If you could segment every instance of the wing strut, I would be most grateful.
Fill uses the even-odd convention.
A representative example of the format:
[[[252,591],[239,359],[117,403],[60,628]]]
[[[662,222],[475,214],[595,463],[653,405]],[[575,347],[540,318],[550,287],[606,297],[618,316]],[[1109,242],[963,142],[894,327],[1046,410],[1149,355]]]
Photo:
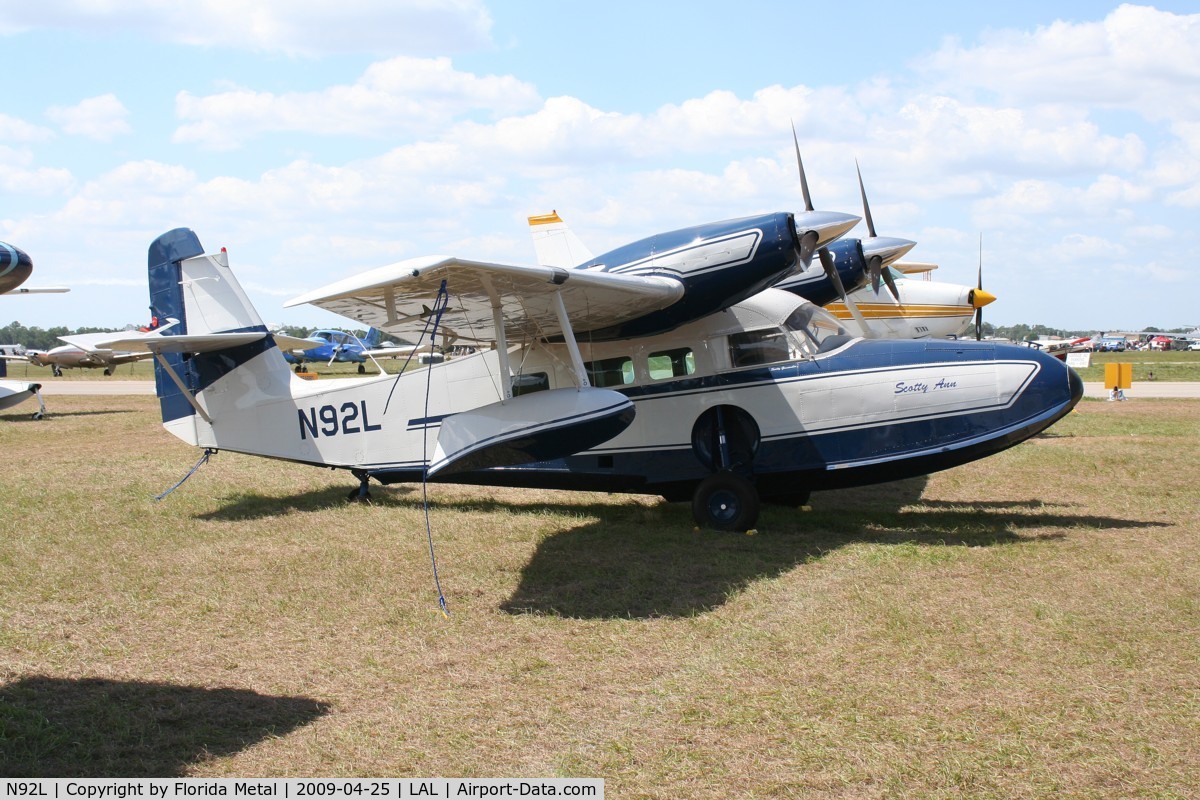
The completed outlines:
[[[167,362],[160,351],[153,350],[156,359],[179,389],[185,398],[207,423],[212,424],[212,420],[177,374]]]
[[[501,395],[501,404],[512,399],[512,380],[507,337],[502,312],[502,305],[492,292],[493,296],[492,310],[493,314],[493,323],[495,327],[497,336],[496,345],[499,362],[499,371]]]
[[[567,312],[560,291],[555,291],[554,296],[555,309],[571,359],[572,369],[575,374],[577,389],[589,388],[590,384]]]

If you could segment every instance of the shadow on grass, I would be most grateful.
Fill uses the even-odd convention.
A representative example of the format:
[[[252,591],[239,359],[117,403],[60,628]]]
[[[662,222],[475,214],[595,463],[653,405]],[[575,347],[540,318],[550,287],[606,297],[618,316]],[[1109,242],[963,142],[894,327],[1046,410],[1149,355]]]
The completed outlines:
[[[865,543],[927,547],[980,547],[1064,538],[1064,533],[1031,532],[1042,528],[1140,528],[1165,524],[1071,513],[1067,510],[1024,502],[926,503],[919,500],[926,479],[920,478],[872,487],[815,494],[811,511],[765,506],[756,536],[694,530],[686,505],[662,506],[659,520],[604,520],[543,539],[522,572],[520,584],[500,610],[513,614],[536,613],[575,618],[634,618],[691,616],[717,608],[754,581],[777,576],[847,545]]]
[[[125,414],[136,413],[134,409],[111,409],[80,411],[67,411],[61,412],[48,408],[46,418],[66,417],[84,417],[104,415]]]
[[[210,758],[231,755],[269,737],[282,736],[328,713],[328,706],[308,698],[267,696],[240,689],[213,689],[169,684],[30,676],[0,687],[0,777],[181,777],[188,767]]]
[[[295,512],[307,513],[327,510],[331,507],[348,506],[347,495],[353,485],[349,484],[343,487],[332,487],[284,496],[271,495],[256,491],[248,491],[225,495],[219,499],[223,504],[214,511],[196,515],[196,519],[222,521],[231,521],[264,518]],[[387,503],[391,500],[385,496],[372,502]]]
[[[28,413],[23,412],[0,414],[0,422],[9,423],[21,423],[44,424],[56,418],[81,417],[134,413],[133,409],[117,409],[82,411],[69,411],[63,412],[55,411],[52,407],[48,407],[44,419],[33,419],[33,413],[37,408],[35,404]]]
[[[655,505],[589,502],[583,496],[564,492],[530,492],[528,501],[517,503],[493,498],[482,486],[478,494],[431,502],[432,509],[568,515],[582,521],[541,541],[523,569],[519,585],[500,609],[511,614],[535,613],[577,618],[634,618],[690,616],[717,608],[754,581],[779,575],[847,545],[865,543],[927,547],[977,547],[1062,538],[1064,534],[1041,529],[1082,528],[1111,529],[1152,527],[1162,523],[1071,513],[1071,506],[1034,500],[922,501],[926,476],[868,487],[815,493],[809,511],[765,505],[756,536],[696,530],[687,503]],[[344,504],[349,485],[278,498],[254,492],[226,497],[224,506],[199,518],[226,521],[287,513],[321,511]],[[376,506],[419,510],[422,497],[418,487],[371,488]]]

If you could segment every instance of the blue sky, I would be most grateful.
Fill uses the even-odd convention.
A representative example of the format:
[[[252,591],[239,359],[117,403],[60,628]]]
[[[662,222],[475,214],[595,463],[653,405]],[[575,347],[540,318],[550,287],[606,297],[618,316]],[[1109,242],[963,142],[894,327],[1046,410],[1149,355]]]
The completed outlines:
[[[0,320],[40,326],[120,326],[146,317],[145,252],[156,234],[190,226],[209,250],[227,247],[235,270],[267,321],[311,325],[341,324],[341,319],[315,309],[283,309],[282,301],[335,279],[404,258],[435,253],[522,263],[534,260],[524,218],[556,208],[596,253],[658,231],[767,211],[801,208],[789,123],[795,121],[817,207],[860,213],[853,162],[860,160],[879,233],[918,240],[910,259],[937,262],[939,279],[973,284],[982,235],[985,286],[1000,298],[984,313],[994,324],[1035,323],[1092,330],[1197,325],[1200,282],[1200,16],[1192,2],[1133,5],[1062,2],[948,5],[941,3],[581,3],[360,0],[197,0],[179,7],[150,0],[98,4],[84,0],[0,0],[0,238],[26,249],[36,264],[31,284],[70,284],[69,295],[0,299]]]

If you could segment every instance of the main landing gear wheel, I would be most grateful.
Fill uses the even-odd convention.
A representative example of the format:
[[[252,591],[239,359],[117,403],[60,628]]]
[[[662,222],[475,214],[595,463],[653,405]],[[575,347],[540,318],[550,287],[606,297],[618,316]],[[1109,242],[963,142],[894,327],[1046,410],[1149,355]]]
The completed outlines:
[[[692,501],[692,513],[697,525],[723,531],[743,531],[751,529],[757,521],[760,509],[760,503],[757,491],[751,481],[737,473],[719,472],[711,475],[702,481],[694,493]]]
[[[365,366],[366,365],[360,364],[357,366],[357,370],[358,374],[365,374],[366,371]]]

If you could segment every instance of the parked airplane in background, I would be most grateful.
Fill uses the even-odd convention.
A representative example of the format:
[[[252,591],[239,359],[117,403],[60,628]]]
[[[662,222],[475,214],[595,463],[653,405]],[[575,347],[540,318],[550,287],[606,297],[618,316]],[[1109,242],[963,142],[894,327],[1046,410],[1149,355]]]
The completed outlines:
[[[888,481],[947,468],[1001,451],[1044,429],[1069,411],[1082,396],[1082,382],[1064,363],[1028,348],[975,342],[868,340],[853,337],[826,312],[793,294],[769,288],[804,265],[858,221],[854,216],[813,211],[807,197],[805,211],[769,213],[665,233],[626,245],[573,268],[508,265],[443,256],[415,258],[348,278],[287,302],[288,307],[308,303],[409,339],[451,332],[462,341],[493,348],[400,374],[317,384],[296,379],[229,268],[225,251],[207,256],[194,233],[182,228],[161,235],[150,247],[148,266],[152,306],[158,316],[182,321],[162,332],[125,334],[107,346],[153,352],[164,427],[185,442],[211,450],[223,449],[348,470],[359,479],[358,496],[365,496],[371,478],[382,483],[433,481],[661,494],[669,500],[688,500],[698,524],[743,531],[754,524],[761,500],[802,503],[811,491]]]
[[[869,285],[850,291],[850,300],[865,320],[873,337],[912,338],[982,338],[981,308],[995,301],[995,296],[978,287],[907,277],[907,265],[899,264],[891,267],[898,296],[894,297],[889,293],[873,291]],[[854,317],[847,301],[832,301],[824,307],[840,320],[849,321]],[[925,269],[934,265],[920,265]]]
[[[113,333],[101,333],[97,334],[84,334],[59,338],[68,343],[46,351],[36,350],[27,350],[24,355],[24,359],[36,366],[42,367],[49,366],[55,378],[61,376],[63,369],[78,368],[103,369],[103,375],[111,375],[116,367],[148,358],[151,354],[114,351],[109,349],[89,349],[89,343],[112,338]]]
[[[1032,347],[1064,360],[1068,354],[1076,352],[1089,352],[1093,350],[1099,337],[1084,336],[1073,338],[1029,340],[1023,343],[1027,346]]]
[[[340,362],[357,363],[359,374],[365,373],[365,362],[369,356],[365,353],[380,345],[381,331],[371,328],[363,340],[352,334],[344,331],[328,329],[316,331],[304,339],[312,345],[308,347],[299,346],[285,351],[284,356],[288,362],[296,365],[298,372],[305,363],[324,363],[331,364],[335,361]]]

